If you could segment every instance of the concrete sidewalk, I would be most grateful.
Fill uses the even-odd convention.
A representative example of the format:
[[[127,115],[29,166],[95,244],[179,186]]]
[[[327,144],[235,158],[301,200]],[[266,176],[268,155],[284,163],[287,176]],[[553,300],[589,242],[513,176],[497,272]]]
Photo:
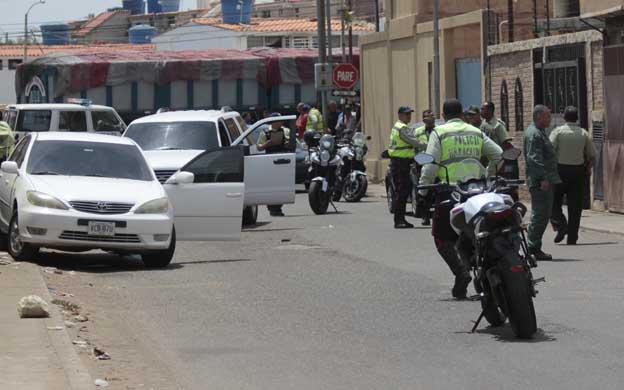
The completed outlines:
[[[598,211],[584,210],[581,222],[581,229],[612,234],[624,235],[624,215]],[[369,184],[368,196],[386,199],[385,185],[383,183],[379,184]],[[529,202],[525,201],[526,206],[530,206]],[[407,210],[410,210],[409,205]]]
[[[51,298],[41,274],[39,266],[29,263],[14,263],[7,265],[0,265],[0,333],[0,389],[45,390],[91,389],[96,387],[77,354],[63,325],[64,321],[57,307],[51,304]],[[17,310],[17,304],[20,298],[28,295],[37,295],[44,299],[49,305],[51,317],[46,319],[20,319]],[[0,257],[9,259],[8,255],[0,252]],[[53,330],[49,328],[62,326],[63,330]]]

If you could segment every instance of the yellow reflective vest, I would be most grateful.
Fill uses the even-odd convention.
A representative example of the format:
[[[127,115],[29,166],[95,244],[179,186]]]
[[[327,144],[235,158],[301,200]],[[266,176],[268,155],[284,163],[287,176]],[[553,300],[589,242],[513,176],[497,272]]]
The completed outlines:
[[[436,127],[435,131],[440,142],[441,152],[440,164],[445,166],[448,170],[449,179],[451,183],[455,182],[462,179],[457,173],[459,164],[464,160],[470,158],[480,160],[482,156],[484,137],[481,130],[458,119],[453,119],[442,125]],[[438,176],[442,181],[446,182],[446,170],[441,167],[438,171]]]
[[[392,157],[397,158],[413,158],[415,155],[415,151],[414,147],[401,139],[400,134],[400,130],[407,127],[407,125],[401,121],[397,121],[392,129],[390,139],[390,146],[388,150],[388,154]]]
[[[306,126],[306,131],[314,131],[324,133],[323,118],[321,113],[317,108],[313,108],[309,110]]]

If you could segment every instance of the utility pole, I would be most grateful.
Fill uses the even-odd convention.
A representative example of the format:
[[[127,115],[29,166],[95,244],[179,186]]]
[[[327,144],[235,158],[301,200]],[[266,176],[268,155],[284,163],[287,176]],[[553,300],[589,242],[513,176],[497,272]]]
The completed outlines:
[[[349,38],[349,63],[353,63],[353,36],[352,31],[353,33],[352,24],[352,19],[349,24],[349,30],[348,34]],[[348,11],[351,16],[352,8],[352,0],[348,0]]]
[[[514,42],[514,23],[513,4],[514,0],[508,0],[508,42]],[[548,3],[549,0],[547,0]]]
[[[23,63],[26,63],[28,58],[27,59],[28,53],[27,54],[28,46],[28,15],[32,8],[40,4],[45,4],[45,0],[38,0],[35,2],[30,6],[25,14],[24,21],[24,48]]]
[[[433,110],[437,118],[440,118],[440,69],[439,26],[439,0],[434,0],[434,8],[433,21],[434,37],[433,70],[434,78],[433,87],[434,91],[433,95]]]
[[[345,5],[344,0],[341,0],[340,4],[341,24],[341,43],[342,59],[342,63],[346,63],[346,59],[345,38]]]
[[[379,0],[372,0],[374,1],[375,17],[375,21],[376,31],[379,32],[380,30],[380,17],[379,4]]]
[[[325,0],[317,0],[317,19],[318,23],[319,45],[319,62],[324,65],[327,61],[326,54],[325,17]],[[324,121],[326,120],[327,106],[327,91],[323,90],[320,92],[321,96],[321,112],[322,112]]]
[[[333,59],[333,44],[332,39],[333,41],[331,22],[331,0],[326,0],[326,7],[327,31],[327,39],[328,45],[327,43],[328,51],[328,60],[327,62],[331,64]]]

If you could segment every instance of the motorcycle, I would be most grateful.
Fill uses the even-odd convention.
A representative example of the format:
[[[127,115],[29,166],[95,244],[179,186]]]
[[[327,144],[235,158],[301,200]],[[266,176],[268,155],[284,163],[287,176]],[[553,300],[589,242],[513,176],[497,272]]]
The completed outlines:
[[[343,163],[338,169],[336,189],[333,196],[333,201],[339,201],[343,195],[346,202],[358,202],[365,196],[368,186],[368,182],[364,160],[367,152],[366,139],[362,133],[357,133],[351,137],[346,137],[338,146],[338,154],[341,158]]]
[[[333,206],[332,199],[337,189],[337,173],[338,169],[342,164],[342,159],[337,153],[335,137],[327,134],[322,136],[318,141],[318,135],[316,136],[310,132],[305,134],[306,142],[308,146],[310,167],[309,168],[309,174],[311,178],[308,194],[310,207],[315,214],[321,215],[326,213],[330,204]]]
[[[535,259],[529,254],[525,231],[522,221],[528,209],[521,203],[515,202],[509,194],[518,186],[525,183],[521,180],[506,179],[499,176],[487,178],[485,169],[477,159],[464,159],[459,166],[465,173],[458,172],[464,179],[456,184],[443,183],[419,186],[418,190],[432,190],[438,193],[450,193],[451,210],[450,215],[451,226],[459,236],[456,246],[458,255],[469,263],[473,274],[474,286],[482,306],[482,311],[472,330],[474,332],[484,317],[493,326],[502,326],[508,318],[514,334],[520,338],[530,338],[538,331],[533,299],[537,295],[536,284],[545,281],[545,278],[534,279],[530,269],[537,267]],[[433,157],[426,154],[419,154],[414,159],[421,165],[434,163]],[[516,160],[519,154],[519,149],[511,149],[503,154],[504,160]]]

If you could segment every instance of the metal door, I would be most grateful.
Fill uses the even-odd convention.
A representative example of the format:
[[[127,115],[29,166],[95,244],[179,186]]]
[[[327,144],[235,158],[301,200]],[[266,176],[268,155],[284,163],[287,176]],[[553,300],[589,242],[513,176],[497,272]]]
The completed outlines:
[[[456,70],[456,81],[457,97],[464,107],[471,105],[480,106],[482,97],[481,73],[481,63],[479,59],[466,58],[468,59],[458,59],[455,64]]]

